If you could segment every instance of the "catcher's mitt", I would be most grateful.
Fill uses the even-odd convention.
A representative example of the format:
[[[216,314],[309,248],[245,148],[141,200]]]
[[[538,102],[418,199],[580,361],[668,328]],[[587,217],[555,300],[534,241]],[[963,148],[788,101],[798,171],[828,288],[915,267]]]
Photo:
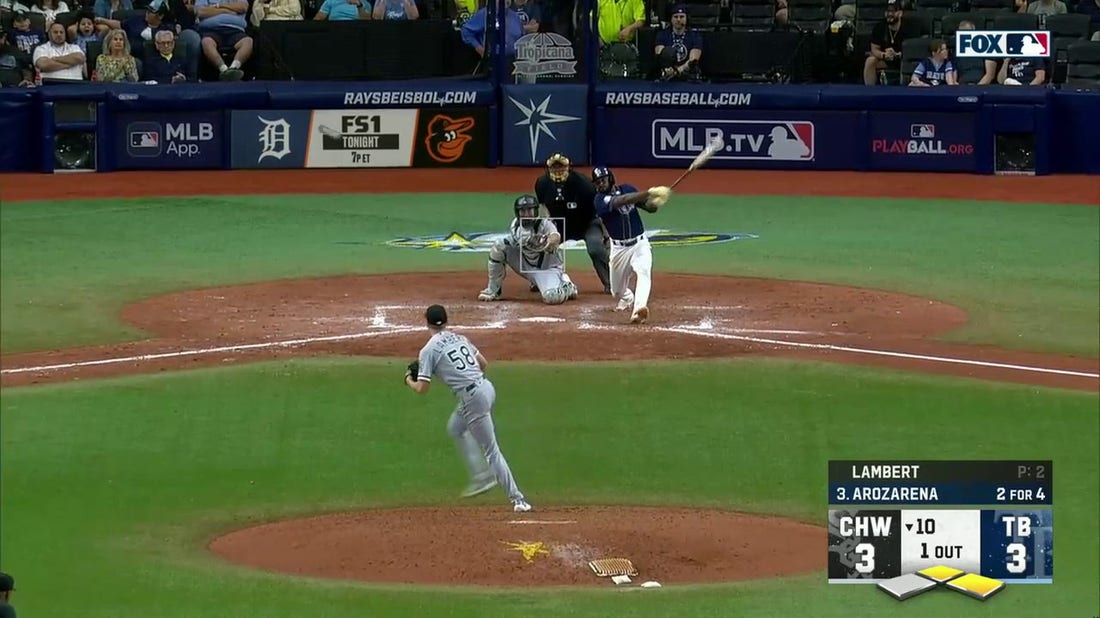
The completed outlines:
[[[411,376],[414,380],[418,377],[419,373],[419,360],[415,360],[410,363],[407,366],[406,378]]]
[[[668,186],[656,186],[648,189],[649,198],[647,200],[649,204],[659,207],[665,205],[671,195],[672,191]]]

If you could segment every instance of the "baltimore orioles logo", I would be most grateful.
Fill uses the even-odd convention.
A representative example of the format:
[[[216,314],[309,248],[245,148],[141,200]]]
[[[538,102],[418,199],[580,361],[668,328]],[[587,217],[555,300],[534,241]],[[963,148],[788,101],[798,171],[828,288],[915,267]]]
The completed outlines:
[[[459,159],[464,152],[466,144],[473,139],[467,132],[475,126],[475,120],[471,117],[466,117],[455,119],[443,114],[438,114],[428,124],[425,142],[429,156],[436,161],[442,163],[450,163]]]

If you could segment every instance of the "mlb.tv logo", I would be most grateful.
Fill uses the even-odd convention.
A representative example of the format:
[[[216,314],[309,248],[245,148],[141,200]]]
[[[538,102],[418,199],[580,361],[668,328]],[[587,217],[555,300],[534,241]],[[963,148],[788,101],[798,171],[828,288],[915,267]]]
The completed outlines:
[[[961,58],[1050,58],[1050,33],[1046,31],[970,31],[958,30],[956,34],[956,55]]]

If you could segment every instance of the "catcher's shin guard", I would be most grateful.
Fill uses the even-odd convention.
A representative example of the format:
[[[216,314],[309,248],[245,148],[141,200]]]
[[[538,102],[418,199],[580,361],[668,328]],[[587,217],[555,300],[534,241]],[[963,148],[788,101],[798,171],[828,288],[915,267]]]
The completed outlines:
[[[502,241],[497,241],[490,249],[487,265],[488,279],[488,286],[479,296],[479,300],[494,300],[501,295],[503,281],[506,274],[506,257],[504,247]]]

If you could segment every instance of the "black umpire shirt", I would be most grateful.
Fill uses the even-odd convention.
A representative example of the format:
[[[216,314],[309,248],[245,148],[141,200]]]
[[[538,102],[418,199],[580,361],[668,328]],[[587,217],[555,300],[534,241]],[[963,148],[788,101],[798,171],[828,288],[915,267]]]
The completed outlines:
[[[565,230],[561,229],[562,220],[553,220],[564,240],[583,240],[589,226],[596,217],[594,202],[596,191],[591,181],[580,173],[571,170],[565,182],[559,185],[551,180],[548,171],[539,177],[535,184],[535,191],[538,201],[546,207],[551,218],[565,218]]]

